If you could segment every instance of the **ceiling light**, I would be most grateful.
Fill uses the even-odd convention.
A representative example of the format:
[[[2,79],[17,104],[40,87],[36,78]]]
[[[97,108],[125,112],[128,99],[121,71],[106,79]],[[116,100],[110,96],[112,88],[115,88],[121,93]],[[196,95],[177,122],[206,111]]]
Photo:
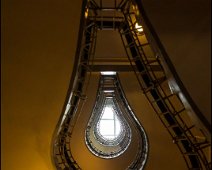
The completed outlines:
[[[104,72],[101,72],[101,75],[116,75],[116,72],[112,71],[108,71]]]
[[[143,30],[143,28],[140,24],[139,26],[137,22],[135,25],[135,29],[136,28],[138,32],[142,32]]]

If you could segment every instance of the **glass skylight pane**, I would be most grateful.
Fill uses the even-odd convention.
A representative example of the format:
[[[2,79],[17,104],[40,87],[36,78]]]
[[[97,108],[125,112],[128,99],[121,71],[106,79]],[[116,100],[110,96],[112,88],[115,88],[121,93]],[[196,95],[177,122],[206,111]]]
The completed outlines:
[[[99,131],[100,129],[100,134],[104,136],[107,135],[114,135],[114,121],[112,120],[100,120],[100,124],[99,127],[100,125],[99,129],[100,127]]]
[[[112,108],[110,107],[105,107],[104,110],[102,117],[102,119],[114,119],[114,113]]]
[[[116,134],[114,135],[118,136],[120,134],[121,130],[121,125],[119,120],[116,120],[115,125]]]
[[[119,120],[116,114],[115,115],[115,120],[118,121],[119,121]]]
[[[121,124],[115,113],[115,112],[111,106],[105,106],[104,111],[103,109],[103,114],[100,120],[99,129],[100,134],[105,138],[110,140],[115,138],[120,134],[121,130]]]

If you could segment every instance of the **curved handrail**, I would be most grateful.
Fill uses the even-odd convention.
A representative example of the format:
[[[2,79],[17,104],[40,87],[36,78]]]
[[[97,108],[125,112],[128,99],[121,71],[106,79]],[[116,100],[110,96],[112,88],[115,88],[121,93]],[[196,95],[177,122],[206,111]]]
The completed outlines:
[[[189,105],[188,107],[190,106],[196,115],[203,124],[210,134],[211,134],[211,126],[209,122],[205,117],[191,97],[183,83],[180,78],[175,68],[166,51],[157,34],[148,17],[146,13],[141,0],[134,0],[136,3],[138,7],[140,13],[142,17],[144,24],[144,28],[145,26],[147,30],[145,31],[149,31],[149,35],[151,39],[156,47],[158,52],[161,53],[161,58],[162,56],[165,63],[166,64],[162,66],[166,68],[166,69],[172,75],[174,80],[172,80],[173,86],[180,91],[181,91],[184,97],[187,101],[183,101],[186,102],[185,105]]]
[[[69,168],[74,169],[80,169],[79,165],[75,161],[71,153],[71,149],[69,145],[72,127],[74,124],[75,114],[78,106],[81,100],[85,100],[82,91],[85,81],[86,72],[88,71],[88,61],[90,56],[93,51],[92,43],[90,43],[91,37],[91,33],[95,26],[90,23],[85,19],[85,15],[87,0],[84,0],[82,4],[82,11],[80,23],[80,28],[78,36],[78,43],[75,58],[74,67],[64,107],[55,131],[52,143],[53,151],[53,155],[52,159],[58,169],[65,169]],[[151,70],[150,63],[143,53],[140,58],[133,58],[134,62],[137,67],[136,74],[143,91],[158,115],[160,119],[162,114],[168,123],[168,125],[162,121],[175,142],[178,146],[186,161],[188,167],[190,167],[189,162],[194,167],[201,169],[202,164],[208,169],[210,165],[208,163],[202,150],[210,144],[207,140],[201,144],[193,135],[192,130],[194,126],[188,126],[181,117],[180,114],[186,109],[179,110],[176,112],[172,112],[174,107],[170,101],[171,96],[179,97],[173,93],[167,96],[161,84],[165,79],[159,80],[155,73]],[[162,69],[167,67],[162,62],[166,63],[169,69],[173,74],[181,90],[196,112],[200,119],[205,125],[208,130],[210,129],[204,119],[199,112],[192,100],[190,102],[189,96],[187,96],[187,92],[182,85],[182,83],[179,78],[164,49],[153,29],[142,7],[141,1],[135,0],[141,15],[144,22],[144,26],[149,35],[150,39],[154,39],[152,43],[156,44],[156,49],[163,59],[163,60],[156,58],[155,61]],[[131,54],[140,51],[136,49],[139,44],[138,40],[131,37],[136,36],[135,30],[129,30],[129,25],[126,27],[127,31],[132,31],[130,36],[125,36],[131,44],[127,47],[134,45],[134,51],[131,50]],[[141,150],[147,146],[142,146],[143,143],[140,143],[141,148],[135,160],[129,169],[135,169],[135,167],[144,167],[143,162],[139,161],[145,158],[145,157]],[[122,27],[122,31],[126,25],[121,22],[114,23],[115,28]],[[133,2],[123,0],[120,6],[120,8],[125,6],[128,2]],[[95,1],[90,1],[95,9]],[[168,99],[168,104],[164,102]],[[123,97],[121,100],[125,100]],[[171,113],[167,113],[168,110]],[[158,111],[159,107],[160,114]]]
[[[210,143],[202,130],[184,118],[187,113],[185,108],[182,103],[180,107],[176,102],[183,103],[182,102],[177,93],[166,92],[168,88],[163,87],[163,83],[167,81],[166,74],[164,70],[164,65],[161,64],[160,58],[154,56],[149,59],[144,51],[144,45],[142,45],[138,37],[139,36],[145,36],[145,34],[138,33],[135,27],[135,23],[137,19],[138,11],[131,9],[132,5],[137,5],[132,1],[127,1],[123,10],[127,22],[124,24],[120,30],[121,37],[129,59],[131,63],[134,63],[137,67],[135,71],[136,76],[143,91],[153,108],[170,134],[180,150],[187,164],[188,168],[195,168],[202,169],[203,167],[210,170],[210,160],[207,160],[206,154],[204,150],[205,147],[210,147]],[[154,72],[151,67],[153,62],[160,66],[161,68],[160,74]],[[201,142],[196,139],[195,135],[197,131],[204,137],[205,141]],[[145,45],[152,45],[152,40],[150,44],[148,41]],[[144,20],[141,21],[144,23]]]
[[[87,0],[83,0],[82,4],[81,13],[80,23],[78,37],[77,47],[75,55],[74,65],[70,82],[64,106],[63,105],[62,113],[57,124],[53,135],[52,144],[52,161],[56,168],[59,169],[65,169],[69,168],[74,169],[81,169],[74,159],[69,148],[67,151],[66,140],[68,135],[69,136],[70,134],[69,129],[70,124],[73,120],[74,119],[74,115],[77,109],[77,106],[83,95],[82,96],[82,91],[84,80],[84,79],[86,72],[86,65],[82,65],[85,63],[81,63],[83,60],[83,58],[87,58],[88,54],[84,51],[82,51],[86,48],[83,48],[83,43],[85,43],[90,40],[85,38],[83,39],[86,35],[86,33],[84,33],[84,29],[86,20],[84,14],[86,8],[87,2]],[[83,42],[84,39],[85,42]]]

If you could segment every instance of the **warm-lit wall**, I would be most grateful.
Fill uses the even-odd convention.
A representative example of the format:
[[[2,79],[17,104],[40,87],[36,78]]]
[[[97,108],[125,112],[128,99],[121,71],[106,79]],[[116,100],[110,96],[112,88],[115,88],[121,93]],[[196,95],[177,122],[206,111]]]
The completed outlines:
[[[73,58],[75,54],[80,14],[81,2],[77,1],[64,0],[66,1],[50,0],[22,0],[18,1],[14,0],[6,0],[2,2],[2,89],[1,97],[2,101],[1,106],[1,170],[53,170],[50,154],[52,135],[61,112],[68,86],[73,64]]]
[[[1,170],[10,170],[14,169],[19,170],[53,170],[50,154],[50,146],[53,132],[63,106],[73,64],[73,58],[75,54],[79,21],[80,15],[81,2],[76,0],[67,0],[61,1],[51,0],[33,0],[29,1],[25,0],[4,0],[2,3],[2,92],[1,96],[2,100],[1,131]],[[166,38],[173,34],[169,31],[174,23],[159,22],[163,27],[156,29],[165,31],[161,35],[162,42],[169,45],[165,47],[170,55],[173,51],[181,56],[185,56],[184,49],[185,47],[187,56],[195,56],[196,63],[204,62],[198,58],[198,51],[202,54],[207,45],[201,46],[202,43],[208,42],[207,37],[202,34],[184,34],[179,37]],[[208,57],[204,58],[205,63],[201,64],[201,72],[198,72],[197,65],[193,65],[194,69],[186,69],[188,76],[194,78],[188,89],[199,91],[199,87],[207,90],[198,93],[199,98],[197,102],[203,100],[202,94],[208,99],[209,91],[208,86]],[[185,21],[178,26],[187,30],[198,30],[197,27],[207,22],[203,16],[192,22],[192,29],[187,29],[190,24],[186,24],[190,19],[184,20],[186,15],[175,15],[178,11],[172,9],[174,17],[173,21]],[[161,15],[160,20],[164,19],[168,20],[171,13],[163,14],[170,3],[166,4],[159,1],[156,3],[164,5],[164,10],[158,9],[157,17]],[[179,66],[191,68],[190,64],[191,58],[183,58],[184,63],[190,63],[182,66],[181,60],[172,61],[175,63],[180,62]],[[197,10],[189,8],[192,12],[192,16],[200,15]],[[177,43],[177,50],[175,45],[171,46],[172,43],[167,43],[168,39],[173,43],[173,38]],[[208,105],[209,100],[206,100],[203,104],[206,109]],[[202,87],[200,83],[207,80],[204,84],[208,87]],[[195,42],[194,46],[190,46],[190,41]],[[153,21],[155,17],[151,14]],[[195,75],[195,78],[189,75]],[[153,22],[156,27],[157,23]],[[188,2],[194,3],[189,0]],[[207,67],[204,67],[206,63]]]

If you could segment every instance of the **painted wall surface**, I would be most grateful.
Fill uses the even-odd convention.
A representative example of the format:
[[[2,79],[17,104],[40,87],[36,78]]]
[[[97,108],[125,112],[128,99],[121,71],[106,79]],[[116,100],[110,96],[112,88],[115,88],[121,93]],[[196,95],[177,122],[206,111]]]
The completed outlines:
[[[73,59],[75,54],[81,6],[81,1],[73,0],[63,0],[59,1],[55,0],[18,0],[3,0],[2,5],[2,81],[1,96],[2,100],[1,129],[1,170],[53,170],[50,154],[52,135],[54,130],[63,106],[73,66]],[[188,89],[192,89],[198,91],[199,101],[204,100],[203,95],[208,99],[209,92],[208,77],[209,59],[204,57],[208,55],[208,43],[204,43],[208,40],[207,27],[201,26],[209,22],[203,17],[197,18],[198,10],[194,10],[190,8],[192,15],[188,11],[188,16],[195,16],[197,20],[193,22],[190,30],[186,24],[189,20],[182,22],[176,22],[179,28],[174,31],[170,27],[174,27],[173,22],[167,24],[168,17],[167,15],[169,6],[164,6],[164,10],[158,9],[157,17],[161,15],[160,21],[161,27],[157,30],[162,32],[162,42],[171,45],[165,47],[170,54],[174,51],[177,56],[181,55],[186,56],[182,63],[182,59],[174,61],[180,66],[185,68],[179,72],[186,71],[187,76],[195,80],[191,81]],[[146,125],[149,129],[149,133],[155,133],[155,138],[160,138],[154,130],[155,128],[151,124]],[[188,31],[179,36],[169,36],[181,29],[180,34],[183,30],[183,26]],[[152,145],[152,149],[155,148],[159,152],[163,151],[158,146],[157,139]],[[172,20],[179,21],[187,15],[179,15],[172,15],[175,16]],[[166,150],[165,155],[173,154],[172,150]],[[194,57],[195,63],[191,68],[191,57]],[[205,109],[208,105],[209,99],[203,102]],[[198,72],[197,63],[201,63],[201,71]],[[208,79],[204,84],[208,87],[201,87],[201,83]],[[197,57],[202,53],[204,60]],[[153,160],[157,160],[157,155],[153,155]],[[199,87],[206,90],[199,92]],[[131,95],[134,93],[128,95],[134,100],[136,99]],[[169,42],[173,42],[173,38],[175,42],[173,46]],[[151,164],[149,169],[157,165]],[[154,4],[151,8],[158,8]],[[186,34],[191,31],[194,30],[191,34]],[[159,26],[154,22],[155,27]],[[199,28],[203,31],[198,32]],[[154,16],[151,16],[155,22]],[[196,52],[190,49],[196,49]],[[173,5],[169,3],[165,5]],[[190,45],[192,41],[194,45]],[[136,109],[137,104],[134,103]],[[147,6],[148,10],[151,7]],[[173,12],[179,12],[174,10]]]
[[[6,0],[2,2],[2,90],[1,97],[2,101],[1,127],[1,170],[53,170],[50,154],[51,142],[53,133],[64,103],[65,98],[73,65],[73,58],[75,54],[81,6],[81,1],[76,1],[64,0],[60,1],[56,0],[22,0],[18,1],[14,0]]]

